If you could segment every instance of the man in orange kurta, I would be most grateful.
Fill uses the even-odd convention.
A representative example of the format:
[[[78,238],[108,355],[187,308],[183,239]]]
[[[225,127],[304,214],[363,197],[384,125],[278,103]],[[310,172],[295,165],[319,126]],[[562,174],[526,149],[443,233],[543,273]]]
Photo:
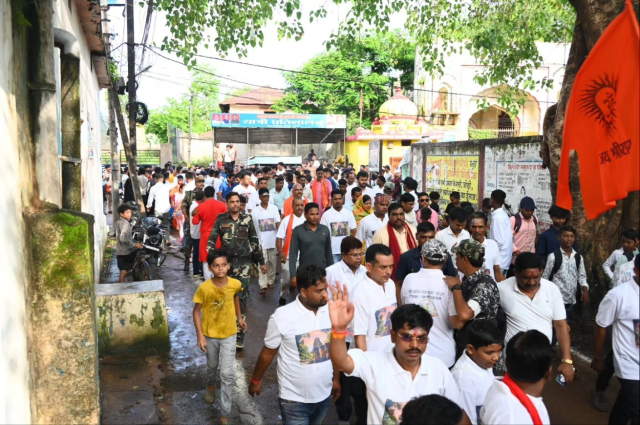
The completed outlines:
[[[304,206],[310,201],[302,195],[303,191],[302,185],[298,184],[294,184],[291,191],[291,196],[285,200],[283,207],[283,217],[289,216],[293,211],[292,204],[293,206],[293,200],[301,198],[304,200]]]
[[[311,188],[313,199],[313,201],[319,205],[320,216],[321,218],[326,208],[330,206],[331,202],[331,198],[332,186],[329,180],[324,179],[324,170],[320,167],[318,167],[315,172],[316,172],[316,179],[313,180],[311,184]]]

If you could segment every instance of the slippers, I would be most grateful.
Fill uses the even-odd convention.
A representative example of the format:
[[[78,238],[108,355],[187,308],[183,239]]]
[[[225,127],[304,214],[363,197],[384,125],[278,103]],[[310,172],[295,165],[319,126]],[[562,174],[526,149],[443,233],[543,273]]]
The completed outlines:
[[[258,293],[263,296],[266,295],[267,289],[268,288],[261,288],[260,292]]]

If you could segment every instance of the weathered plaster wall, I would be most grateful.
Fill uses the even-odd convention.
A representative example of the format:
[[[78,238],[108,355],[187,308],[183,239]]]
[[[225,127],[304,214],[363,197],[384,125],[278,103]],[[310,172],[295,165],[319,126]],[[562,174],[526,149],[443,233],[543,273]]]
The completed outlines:
[[[96,334],[94,282],[93,277],[93,217],[87,214],[54,210],[50,212],[28,212],[23,215],[28,239],[33,242],[27,248],[32,273],[30,287],[30,323],[32,362],[34,411],[33,423],[98,423],[100,418],[97,339]]]
[[[108,229],[103,211],[102,182],[100,156],[100,133],[101,129],[100,110],[100,91],[96,74],[92,68],[91,53],[78,18],[75,1],[54,1],[54,26],[70,32],[77,37],[80,47],[79,87],[80,100],[81,138],[82,180],[81,211],[93,215],[95,219],[94,229],[95,237],[94,282],[99,282],[99,276]]]
[[[169,349],[169,335],[163,284],[161,280],[122,284],[102,284],[96,285],[97,320],[98,326],[99,350],[101,355],[118,352],[137,351],[145,352],[151,348],[162,351]]]
[[[21,138],[20,133],[29,114],[24,114],[24,105],[19,105],[20,76],[23,69],[23,57],[20,51],[14,49],[13,39],[12,10],[10,0],[0,0],[0,62],[4,65],[0,67],[0,144],[4,168],[3,172],[8,176],[13,176],[18,183],[0,185],[0,216],[2,220],[0,227],[0,244],[3,248],[0,257],[0,270],[2,270],[2,296],[0,296],[0,423],[11,423],[24,424],[32,422],[29,386],[29,356],[27,346],[26,311],[25,300],[26,264],[22,254],[24,249],[23,230],[21,215],[22,207],[21,195],[29,192],[29,169],[21,167]],[[23,85],[22,94],[26,93]]]

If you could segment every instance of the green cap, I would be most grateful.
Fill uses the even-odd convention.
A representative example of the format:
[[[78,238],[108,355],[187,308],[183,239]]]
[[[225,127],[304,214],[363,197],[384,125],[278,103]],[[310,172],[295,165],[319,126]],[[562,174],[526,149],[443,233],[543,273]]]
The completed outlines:
[[[485,249],[483,245],[476,241],[472,239],[468,239],[460,242],[457,247],[453,248],[452,251],[454,253],[459,253],[463,257],[465,257],[481,261],[484,260]]]

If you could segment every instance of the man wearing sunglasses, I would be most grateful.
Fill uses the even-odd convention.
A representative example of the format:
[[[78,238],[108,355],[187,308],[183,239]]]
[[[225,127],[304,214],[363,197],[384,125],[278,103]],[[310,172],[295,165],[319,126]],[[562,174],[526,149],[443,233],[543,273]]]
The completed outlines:
[[[451,374],[445,365],[438,359],[425,354],[433,321],[431,315],[423,308],[414,304],[402,305],[391,314],[391,328],[390,338],[393,344],[393,350],[365,352],[356,348],[349,351],[343,342],[349,324],[353,319],[356,307],[349,303],[348,289],[343,291],[343,286],[337,283],[336,288],[330,287],[332,298],[329,302],[329,312],[332,327],[331,334],[330,354],[334,369],[347,375],[361,378],[367,386],[368,410],[368,424],[400,423],[399,417],[405,404],[416,397],[432,394],[441,395],[459,404],[459,390]]]

